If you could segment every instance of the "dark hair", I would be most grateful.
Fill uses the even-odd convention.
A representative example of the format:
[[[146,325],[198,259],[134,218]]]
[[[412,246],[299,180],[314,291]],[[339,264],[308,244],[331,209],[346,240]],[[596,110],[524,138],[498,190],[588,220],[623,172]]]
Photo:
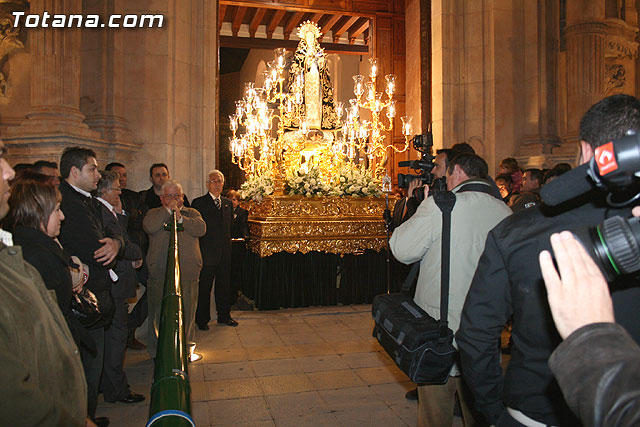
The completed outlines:
[[[451,149],[439,149],[436,151],[436,155],[443,154],[445,155],[445,170],[449,168],[450,161],[454,156],[459,154]]]
[[[457,164],[462,169],[469,178],[475,177],[485,179],[488,175],[488,165],[482,158],[474,154],[462,153],[457,155],[452,159],[450,161],[448,168],[449,174],[453,173],[454,168]]]
[[[633,96],[622,94],[617,94],[605,98],[592,106],[583,116],[580,122],[580,138],[595,148],[609,141],[623,137],[628,130],[640,131],[640,99]]]
[[[33,169],[34,165],[29,163],[18,163],[12,167],[16,175],[18,175],[25,172],[26,171],[33,171]]]
[[[64,149],[60,161],[60,170],[61,176],[65,179],[69,177],[71,170],[73,166],[80,170],[87,164],[90,157],[96,158],[96,154],[93,150],[76,146],[77,147],[69,147]]]
[[[8,202],[11,208],[6,223],[9,229],[13,229],[16,225],[21,225],[25,227],[40,230],[47,226],[50,216],[54,211],[57,203],[61,201],[62,197],[57,187],[49,182],[47,176],[39,174],[28,174],[17,179],[12,183],[10,196]]]
[[[511,174],[507,173],[496,175],[495,182],[502,180],[509,185],[513,185],[513,180]]]
[[[558,163],[551,169],[554,170],[558,170],[562,172],[560,173],[564,173],[569,171],[573,168],[572,167],[569,163]]]
[[[556,167],[559,165],[555,165],[557,166],[545,172],[543,180],[543,184],[546,184],[550,178],[558,177],[567,172],[570,168],[568,170],[563,167]],[[565,163],[564,163],[564,165],[569,165]]]
[[[167,165],[163,163],[156,163],[152,164],[149,170],[149,175],[151,178],[153,171],[153,169],[161,167],[164,167],[167,171],[168,172],[169,170]]]
[[[37,160],[33,165],[33,170],[37,172],[41,172],[42,168],[47,168],[58,169],[58,165],[56,162],[52,161],[42,160]]]
[[[515,172],[520,168],[516,159],[511,157],[509,157],[504,159],[500,162],[500,166],[505,168],[509,170],[511,173]]]
[[[451,148],[451,150],[461,153],[474,154],[476,154],[475,151],[471,145],[465,142],[455,143]]]
[[[124,168],[126,167],[122,164],[118,162],[111,162],[105,166],[105,170],[107,171],[111,171],[114,167],[119,167]]]
[[[540,185],[544,184],[543,183],[544,174],[542,170],[535,168],[529,168],[524,171],[524,173],[530,172],[532,178],[537,180]]]
[[[96,193],[98,197],[101,197],[104,193],[112,188],[113,183],[119,179],[119,174],[115,172],[111,171],[100,171],[101,177],[97,184]]]

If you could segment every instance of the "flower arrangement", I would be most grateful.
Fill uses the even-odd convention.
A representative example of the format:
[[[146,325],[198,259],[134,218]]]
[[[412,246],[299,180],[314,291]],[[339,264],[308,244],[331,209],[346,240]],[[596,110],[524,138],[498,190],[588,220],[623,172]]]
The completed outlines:
[[[358,166],[348,163],[339,167],[337,173],[332,179],[330,195],[341,196],[364,197],[371,196],[379,198],[382,194],[380,181],[374,177],[371,170],[361,170]]]
[[[288,194],[296,194],[303,195],[307,197],[325,195],[329,194],[331,187],[321,174],[319,169],[317,166],[313,166],[307,171],[294,169],[290,169],[286,174],[286,182],[287,180],[286,190]]]
[[[250,199],[258,202],[262,201],[263,197],[273,194],[274,189],[273,180],[271,174],[260,175],[253,175],[239,187],[242,199]]]

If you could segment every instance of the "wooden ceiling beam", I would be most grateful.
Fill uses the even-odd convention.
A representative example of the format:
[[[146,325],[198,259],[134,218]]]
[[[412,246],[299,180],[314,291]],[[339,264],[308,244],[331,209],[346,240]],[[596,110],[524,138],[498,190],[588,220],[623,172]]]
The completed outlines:
[[[219,9],[218,21],[218,26],[219,30],[221,28],[224,21],[227,5],[223,4],[220,4]]]
[[[348,19],[338,26],[338,28],[333,30],[332,34],[334,43],[337,43],[339,39],[347,30],[349,28],[360,18],[357,16],[349,16]]]
[[[250,37],[255,37],[255,35],[260,24],[261,24],[264,17],[268,9],[264,8],[257,8],[255,13],[250,23],[249,28]]]
[[[220,36],[220,47],[227,47],[253,49],[273,49],[283,47],[291,51],[295,51],[299,41],[289,40],[283,40],[256,38]],[[339,44],[329,43],[320,43],[321,47],[328,53],[334,53],[358,55],[368,54],[370,49],[368,46],[358,45]]]
[[[267,35],[268,39],[271,39],[274,31],[277,28],[286,12],[286,11],[282,9],[278,9],[277,11],[276,9],[272,18],[267,27]]]
[[[357,37],[370,27],[370,22],[368,18],[361,18],[349,28],[348,33],[349,44],[354,44]]]
[[[303,12],[294,12],[291,16],[283,31],[285,40],[289,40],[292,32],[296,27],[298,27],[305,13]]]
[[[329,15],[328,14],[329,18],[321,27],[321,31],[323,35],[327,35],[328,33],[331,29],[338,21],[342,16],[340,15]]]
[[[237,37],[239,29],[242,24],[245,15],[247,11],[247,7],[245,7],[239,6],[236,11],[234,18],[233,16],[232,29],[232,33],[234,37]]]

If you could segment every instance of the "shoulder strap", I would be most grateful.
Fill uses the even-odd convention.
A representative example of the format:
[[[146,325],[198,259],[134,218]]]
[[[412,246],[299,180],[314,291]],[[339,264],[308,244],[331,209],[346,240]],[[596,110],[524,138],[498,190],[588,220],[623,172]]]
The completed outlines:
[[[435,191],[433,195],[436,204],[442,212],[443,216],[442,221],[441,278],[440,323],[441,336],[446,335],[448,327],[448,299],[450,272],[450,243],[451,221],[451,213],[456,201],[456,196],[453,192],[447,191]]]
[[[472,183],[464,185],[457,191],[460,192],[467,192],[472,191],[485,193],[493,196],[493,193],[491,188],[489,185],[481,183]]]

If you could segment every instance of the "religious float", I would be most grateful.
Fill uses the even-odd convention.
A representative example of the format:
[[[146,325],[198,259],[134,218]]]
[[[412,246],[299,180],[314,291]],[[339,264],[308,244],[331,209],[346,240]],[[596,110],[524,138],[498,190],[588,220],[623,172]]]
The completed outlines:
[[[249,208],[250,252],[243,277],[242,291],[261,309],[370,302],[375,295],[386,291],[386,229],[382,218],[385,207],[390,207],[391,181],[385,170],[389,150],[403,151],[407,149],[412,131],[410,117],[401,117],[405,146],[399,149],[385,142],[386,133],[391,131],[396,113],[395,75],[385,75],[384,94],[378,91],[378,61],[372,58],[368,83],[362,75],[354,76],[354,96],[347,106],[335,101],[325,55],[319,43],[321,32],[315,23],[307,21],[298,28],[299,45],[289,58],[284,48],[275,50],[275,57],[264,74],[264,84],[259,88],[253,83],[246,83],[244,98],[236,102],[236,111],[229,119],[233,136],[229,139],[233,162],[246,173],[246,181],[240,188]]]

